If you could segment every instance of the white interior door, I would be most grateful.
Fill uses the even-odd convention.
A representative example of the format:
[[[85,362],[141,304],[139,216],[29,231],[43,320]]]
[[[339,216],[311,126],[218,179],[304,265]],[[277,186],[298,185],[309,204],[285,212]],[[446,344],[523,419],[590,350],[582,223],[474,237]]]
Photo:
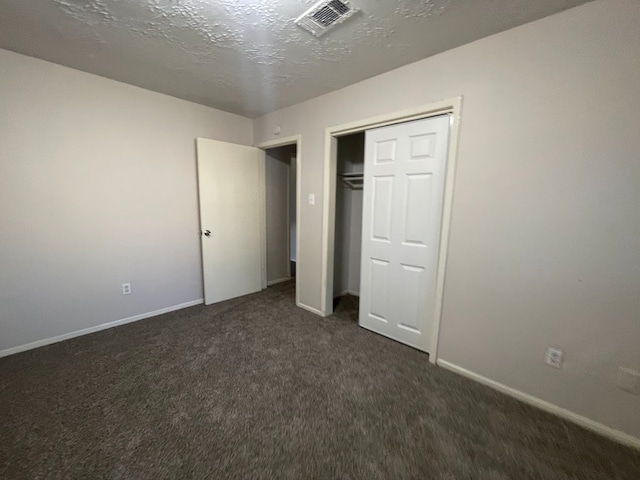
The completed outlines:
[[[197,138],[197,156],[204,287],[205,305],[260,291],[262,286],[261,229],[261,207],[260,200],[261,185],[260,164],[265,152],[256,148],[206,139]]]
[[[361,289],[359,322],[361,326],[424,351],[428,351],[435,312],[436,275],[443,205],[449,130],[449,116],[445,115],[366,131],[361,274]]]

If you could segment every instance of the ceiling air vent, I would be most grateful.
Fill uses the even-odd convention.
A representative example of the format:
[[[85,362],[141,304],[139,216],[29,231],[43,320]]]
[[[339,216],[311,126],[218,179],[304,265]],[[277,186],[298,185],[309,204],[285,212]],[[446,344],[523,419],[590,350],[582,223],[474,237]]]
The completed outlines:
[[[314,36],[319,37],[351,16],[358,11],[353,8],[348,0],[322,0],[316,4],[295,20],[296,24],[313,34]]]

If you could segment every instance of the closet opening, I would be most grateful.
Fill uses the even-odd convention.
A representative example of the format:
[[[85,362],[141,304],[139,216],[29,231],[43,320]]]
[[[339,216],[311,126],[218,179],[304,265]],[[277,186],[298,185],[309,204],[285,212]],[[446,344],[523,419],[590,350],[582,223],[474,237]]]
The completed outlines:
[[[337,138],[336,196],[335,200],[334,275],[333,287],[334,311],[339,310],[348,314],[354,321],[358,321],[358,314],[360,290],[363,201],[363,185],[365,142],[365,131]]]
[[[328,316],[352,299],[358,303],[347,312],[362,327],[427,353],[430,362],[436,363],[451,215],[462,96],[429,104],[331,127],[325,130],[321,310],[322,316]],[[356,170],[355,147],[364,152],[363,170]],[[355,134],[365,134],[356,145]],[[353,195],[361,181],[363,188]]]

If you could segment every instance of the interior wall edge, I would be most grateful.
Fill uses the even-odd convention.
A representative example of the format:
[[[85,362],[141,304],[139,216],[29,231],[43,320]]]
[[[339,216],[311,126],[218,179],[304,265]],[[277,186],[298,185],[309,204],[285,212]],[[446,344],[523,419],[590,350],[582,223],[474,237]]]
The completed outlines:
[[[297,306],[312,313],[321,317],[326,317],[327,315],[323,312],[317,309],[307,305],[300,302],[297,302]]]

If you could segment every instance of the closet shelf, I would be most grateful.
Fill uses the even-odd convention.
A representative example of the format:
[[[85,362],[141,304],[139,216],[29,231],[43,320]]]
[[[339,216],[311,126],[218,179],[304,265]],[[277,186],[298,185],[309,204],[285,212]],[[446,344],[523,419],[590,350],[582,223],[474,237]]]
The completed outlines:
[[[356,173],[345,173],[338,175],[342,177],[344,185],[349,188],[359,190],[363,188],[363,181],[364,181],[362,172],[358,172]]]

